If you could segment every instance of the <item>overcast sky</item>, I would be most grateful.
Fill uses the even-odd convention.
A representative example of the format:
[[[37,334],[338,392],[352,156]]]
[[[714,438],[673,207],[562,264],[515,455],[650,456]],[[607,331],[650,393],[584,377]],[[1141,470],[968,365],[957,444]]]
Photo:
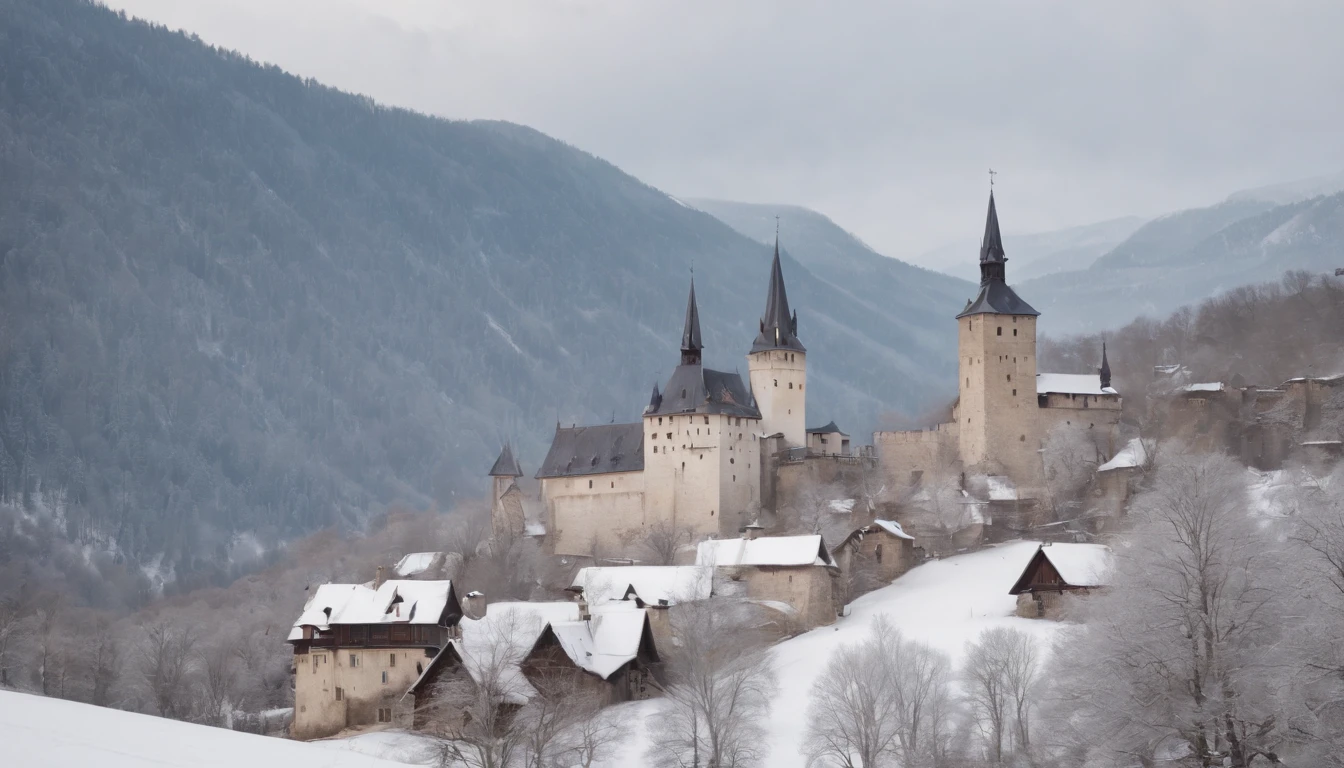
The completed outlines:
[[[963,239],[973,259],[983,218],[988,167],[996,168],[1000,216],[1008,232],[1041,231],[1133,214],[1148,215],[1216,202],[1237,189],[1344,170],[1344,2],[975,2],[542,0],[111,0],[109,4],[341,88],[449,118],[494,118],[523,123],[590,151],[673,195],[801,204],[825,213],[884,253],[915,262],[930,248]]]

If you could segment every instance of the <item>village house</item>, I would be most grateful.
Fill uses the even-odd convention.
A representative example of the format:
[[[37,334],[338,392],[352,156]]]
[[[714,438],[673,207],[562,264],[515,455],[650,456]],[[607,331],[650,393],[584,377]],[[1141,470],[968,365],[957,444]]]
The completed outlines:
[[[1112,554],[1107,546],[1092,544],[1046,543],[1038,548],[1008,593],[1018,597],[1016,615],[1025,618],[1060,619],[1063,613],[1065,595],[1083,596],[1108,584],[1112,566]]]
[[[1097,467],[1096,472],[1095,492],[1097,499],[1097,513],[1108,516],[1119,516],[1125,508],[1131,491],[1131,481],[1143,471],[1148,461],[1148,451],[1141,438],[1136,437],[1131,439],[1125,446],[1110,459]]]
[[[843,577],[851,577],[857,569],[862,568],[867,570],[877,584],[890,582],[917,564],[914,540],[897,522],[879,519],[856,529],[830,551]]]
[[[402,698],[407,688],[421,676],[425,668],[455,636],[462,612],[450,581],[381,580],[381,567],[378,580],[370,584],[324,584],[318,587],[295,622],[288,637],[294,652],[292,669],[296,704],[291,734],[299,740],[333,735],[347,728],[383,724],[412,727],[412,706]]]
[[[655,638],[659,643],[671,641],[670,609],[681,603],[709,599],[713,594],[713,569],[707,566],[688,565],[684,566],[600,566],[581,568],[568,589],[582,595],[594,609],[598,610],[615,601],[627,601],[647,610]]]
[[[837,583],[839,570],[821,535],[808,535],[755,538],[755,528],[748,527],[748,538],[708,540],[698,544],[696,565],[715,567],[719,579],[742,584],[747,598],[767,606],[783,608],[800,629],[808,629],[834,622],[839,609]]]

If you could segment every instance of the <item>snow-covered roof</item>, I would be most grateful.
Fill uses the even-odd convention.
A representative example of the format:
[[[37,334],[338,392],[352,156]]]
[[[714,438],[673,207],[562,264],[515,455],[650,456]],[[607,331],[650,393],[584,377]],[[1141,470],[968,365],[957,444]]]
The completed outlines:
[[[1009,592],[1015,595],[1027,590],[1037,557],[1044,557],[1069,587],[1098,587],[1107,585],[1113,568],[1113,556],[1109,547],[1093,544],[1054,543],[1041,545]]]
[[[580,570],[573,580],[571,587],[581,589],[589,603],[595,606],[624,599],[631,594],[638,596],[644,603],[656,605],[664,600],[668,605],[710,598],[712,591],[712,571],[708,566],[693,565],[689,566],[637,566],[587,567]]]
[[[432,566],[441,553],[435,552],[420,552],[405,555],[394,568],[397,575],[404,577],[414,576],[424,572]]]
[[[1126,445],[1109,460],[1098,467],[1096,471],[1101,472],[1142,466],[1147,461],[1146,450],[1141,439],[1136,437],[1130,440]]]
[[[523,703],[537,693],[524,676],[519,665],[527,653],[533,647],[547,625],[579,620],[578,603],[566,602],[502,602],[490,604],[484,617],[480,619],[463,618],[460,623],[461,639],[453,642],[469,673],[479,684],[488,668],[496,664],[506,664],[507,668],[500,673],[500,683],[508,700],[513,703]]]
[[[1225,388],[1225,384],[1221,382],[1205,382],[1203,383],[1193,383],[1182,386],[1177,389],[1178,392],[1222,392]]]
[[[450,602],[455,600],[451,580],[428,581],[389,580],[376,589],[364,584],[324,584],[319,586],[294,624],[289,637],[294,640],[302,636],[301,626],[313,626],[324,631],[334,625],[347,624],[390,624],[397,623],[436,625]]]
[[[1315,377],[1296,377],[1285,381],[1284,384],[1292,383],[1296,383],[1308,381],[1317,381],[1330,383],[1344,379],[1344,373]]]
[[[988,500],[993,501],[1014,501],[1018,499],[1018,492],[1012,480],[1005,476],[991,476],[986,477]]]
[[[1044,546],[1041,550],[1062,578],[1071,586],[1103,586],[1107,584],[1113,567],[1113,557],[1109,547],[1097,544],[1081,544],[1058,543]]]
[[[898,522],[878,519],[873,524],[885,530],[889,533],[896,537],[910,540],[914,540],[914,537],[906,533]]]
[[[647,621],[645,610],[630,604],[614,604],[605,606],[587,621],[571,621],[551,622],[550,628],[565,652],[580,668],[606,679],[637,656]]]
[[[1302,446],[1314,446],[1323,447],[1344,445],[1344,441],[1336,440],[1311,440],[1298,443]]]
[[[1037,394],[1055,393],[1059,394],[1102,395],[1118,395],[1117,391],[1111,387],[1102,388],[1100,382],[1100,376],[1096,374],[1075,374],[1037,373]]]
[[[698,544],[696,564],[725,567],[744,566],[835,566],[820,534],[795,536],[766,537],[749,540],[745,539],[708,540]]]
[[[851,513],[856,503],[856,499],[850,498],[845,499],[833,499],[828,502],[828,507],[829,511],[840,514],[847,514]]]

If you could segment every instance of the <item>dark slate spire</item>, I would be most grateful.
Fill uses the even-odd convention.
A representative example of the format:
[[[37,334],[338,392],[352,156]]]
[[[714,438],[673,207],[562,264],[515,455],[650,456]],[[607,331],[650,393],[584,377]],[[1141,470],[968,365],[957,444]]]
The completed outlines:
[[[645,414],[656,412],[662,401],[662,396],[656,383],[653,386],[651,398],[649,403],[645,410]]]
[[[1006,258],[1001,236],[994,197],[991,189],[988,207],[987,218],[980,251],[981,284],[984,285],[991,281],[1005,282],[1005,266]]]
[[[511,447],[506,443],[502,449],[500,454],[488,474],[490,476],[517,477],[523,476],[520,466],[512,454]]]
[[[1100,385],[1103,389],[1111,387],[1111,371],[1107,357],[1105,341],[1103,339],[1103,354],[1101,364],[1099,371]]]
[[[957,317],[960,318],[977,314],[999,314],[1037,316],[1038,312],[1023,300],[1006,284],[1005,273],[1006,256],[1004,252],[994,197],[991,189],[986,223],[980,253],[981,286],[977,297],[969,303]]]
[[[780,260],[778,236],[776,240],[767,294],[766,310],[760,322],[760,333],[752,345],[752,353],[772,349],[787,349],[805,352],[805,347],[797,340],[797,313],[790,311]]]
[[[681,365],[697,365],[701,363],[702,349],[702,342],[700,324],[694,286],[694,281],[692,277],[681,344]]]

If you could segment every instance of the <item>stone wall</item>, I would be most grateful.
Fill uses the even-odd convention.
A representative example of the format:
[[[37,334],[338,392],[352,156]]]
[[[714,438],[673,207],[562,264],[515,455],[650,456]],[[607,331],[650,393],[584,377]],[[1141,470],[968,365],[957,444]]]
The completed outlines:
[[[938,425],[929,430],[874,432],[874,445],[881,471],[891,489],[909,488],[943,473],[960,471],[959,434],[958,424],[953,423]]]
[[[384,725],[388,727],[409,728],[413,726],[411,708],[397,705],[403,695],[418,678],[433,657],[419,647],[390,649],[330,649],[314,648],[306,653],[295,654],[295,711],[291,733],[295,739],[305,740],[330,736],[350,727]],[[391,712],[391,721],[379,722],[379,708]]]
[[[617,554],[625,551],[630,542],[640,539],[654,519],[645,513],[645,477],[643,472],[621,472],[556,478],[543,478],[542,483],[542,496],[546,504],[548,547],[553,554],[572,555]]]
[[[806,376],[806,354],[798,351],[772,349],[748,355],[749,383],[762,417],[761,429],[766,435],[782,432],[789,447],[806,446],[805,390]]]

